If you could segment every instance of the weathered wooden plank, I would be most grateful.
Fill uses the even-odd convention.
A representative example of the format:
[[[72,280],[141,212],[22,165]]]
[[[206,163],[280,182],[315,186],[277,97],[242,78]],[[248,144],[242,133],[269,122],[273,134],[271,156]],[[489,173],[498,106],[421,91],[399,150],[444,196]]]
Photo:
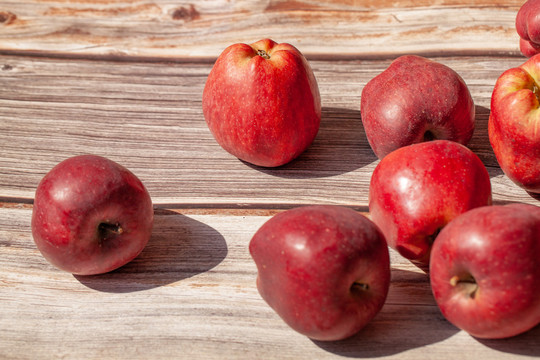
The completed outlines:
[[[176,206],[247,206],[252,208],[273,206],[279,208],[311,203],[332,203],[366,208],[370,176],[378,161],[368,145],[362,126],[359,109],[361,90],[368,81],[388,66],[390,60],[312,61],[312,66],[319,83],[323,104],[323,117],[321,129],[313,145],[298,159],[278,169],[263,169],[243,163],[222,150],[213,139],[206,126],[201,107],[201,93],[212,63],[146,63],[48,59],[2,56],[0,63],[0,197],[30,202],[40,178],[58,162],[68,157],[83,153],[94,153],[108,157],[125,165],[137,174],[147,186],[155,203]],[[536,200],[514,185],[501,173],[489,144],[487,130],[491,92],[497,77],[506,69],[521,63],[523,59],[508,57],[433,58],[446,64],[462,75],[469,86],[477,107],[477,128],[470,145],[487,166],[491,174],[495,200],[500,202],[517,201],[538,204]]]
[[[280,359],[331,359],[344,357],[379,357],[385,359],[431,359],[438,357],[449,359],[506,359],[513,354],[531,358],[540,355],[539,328],[512,339],[497,341],[479,341],[456,329],[442,317],[432,297],[427,276],[396,253],[391,251],[392,281],[387,302],[379,315],[359,334],[345,341],[326,343],[311,341],[289,329],[258,295],[255,284],[256,268],[250,257],[247,245],[252,235],[272,214],[247,215],[194,213],[190,210],[157,209],[155,229],[149,244],[139,257],[127,265],[109,274],[87,277],[78,277],[56,270],[43,259],[33,244],[30,229],[31,205],[4,204],[0,209],[0,330],[0,357],[12,359],[74,358],[97,359],[109,358],[122,359],[175,358],[214,359],[249,358]]]
[[[251,42],[268,37],[280,42],[291,42],[307,55],[336,58],[345,57],[377,57],[408,53],[420,53],[432,56],[439,54],[461,54],[518,53],[518,36],[515,30],[515,17],[523,0],[501,1],[478,1],[472,2],[460,0],[442,1],[402,1],[306,0],[302,1],[278,0],[240,0],[172,1],[168,0],[136,1],[116,0],[112,1],[66,0],[11,0],[0,3],[0,51],[81,56],[184,58],[216,57],[226,46],[238,42]]]
[[[359,108],[362,87],[401,53],[420,53],[448,65],[464,76],[477,106],[477,129],[470,145],[490,170],[495,203],[518,202],[540,204],[502,175],[486,138],[490,96],[496,78],[506,69],[525,61],[518,53],[514,19],[522,0],[503,1],[425,0],[255,0],[151,1],[101,0],[10,0],[0,2],[0,304],[0,358],[18,359],[67,358],[105,359],[198,358],[330,359],[348,357],[395,359],[479,359],[538,358],[540,327],[512,339],[480,342],[455,328],[444,319],[433,301],[427,276],[392,250],[392,282],[387,304],[371,325],[349,340],[332,343],[313,342],[289,329],[258,295],[255,285],[256,269],[246,246],[258,226],[282,209],[313,203],[342,204],[366,213],[370,174],[377,163],[363,132]],[[263,169],[246,164],[225,153],[214,141],[205,124],[201,108],[202,89],[213,60],[229,43],[254,41],[266,37],[296,45],[311,61],[323,98],[323,120],[320,133],[311,148],[297,160],[279,169]],[[114,159],[134,171],[149,188],[156,210],[156,224],[150,244],[136,260],[113,273],[91,277],[78,277],[56,270],[43,259],[33,243],[30,230],[31,203],[36,184],[51,167],[68,156],[91,152]]]

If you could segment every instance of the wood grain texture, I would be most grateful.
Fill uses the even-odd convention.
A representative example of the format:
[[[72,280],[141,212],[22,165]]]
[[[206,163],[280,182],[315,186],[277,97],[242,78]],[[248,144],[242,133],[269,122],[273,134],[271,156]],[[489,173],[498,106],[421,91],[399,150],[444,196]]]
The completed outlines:
[[[255,287],[256,268],[247,251],[250,238],[267,219],[285,209],[308,204],[336,204],[350,207],[368,216],[368,191],[371,174],[378,162],[368,143],[361,123],[360,102],[362,87],[401,54],[419,53],[456,69],[468,85],[476,105],[476,131],[469,145],[485,164],[491,177],[495,203],[522,202],[540,206],[540,202],[513,184],[500,170],[488,141],[487,127],[492,89],[500,73],[525,61],[518,51],[514,20],[523,0],[211,0],[186,1],[156,0],[8,0],[0,2],[0,304],[0,359],[328,359],[351,358],[409,359],[530,359],[540,357],[539,327],[509,340],[480,341],[453,327],[442,317],[434,301],[426,275],[391,250],[392,281],[387,303],[372,323],[354,337],[340,342],[314,342],[288,328],[260,297]],[[323,120],[315,142],[300,158],[278,169],[264,169],[243,163],[220,148],[206,127],[201,106],[202,91],[213,61],[226,46],[238,42],[252,42],[267,37],[296,45],[309,59],[318,81],[323,103]],[[39,181],[55,164],[70,156],[89,153],[105,156],[131,169],[148,187],[155,206],[155,229],[148,245],[136,260],[110,274],[78,278],[55,269],[39,253],[32,240],[30,222],[34,192]]]
[[[354,337],[340,342],[313,342],[289,329],[260,297],[255,286],[256,268],[250,257],[247,246],[252,235],[270,217],[265,215],[256,216],[185,213],[181,210],[160,209],[156,213],[156,226],[148,246],[136,260],[112,273],[89,277],[73,276],[55,269],[43,259],[33,244],[29,227],[31,205],[0,207],[0,337],[0,357],[12,359],[72,358],[99,359],[136,359],[183,358],[206,359],[335,359],[345,357],[366,357],[412,359],[507,359],[513,355],[523,358],[533,358],[540,354],[540,327],[514,338],[501,341],[479,341],[456,329],[442,317],[432,297],[426,275],[392,251],[392,281],[388,299],[382,311],[367,327]]]
[[[359,108],[361,92],[366,83],[389,65],[391,60],[311,61],[320,88],[323,105],[323,117],[320,131],[314,143],[300,158],[285,166],[274,169],[259,168],[240,161],[222,150],[212,137],[202,116],[201,95],[211,63],[143,63],[31,58],[3,56],[0,60],[0,125],[0,198],[30,202],[38,182],[55,164],[68,157],[84,153],[92,153],[108,157],[123,164],[137,174],[149,189],[154,203],[181,206],[187,204],[233,207],[246,206],[254,208],[271,205],[280,208],[301,204],[322,203],[338,204],[366,209],[371,173],[378,162],[370,148],[363,130]],[[502,174],[486,137],[490,97],[496,78],[507,68],[519,65],[523,58],[479,57],[433,58],[456,70],[468,84],[476,105],[476,130],[469,146],[482,160],[491,174],[495,202],[517,201],[538,204],[537,200],[513,184]]]
[[[420,53],[428,56],[466,54],[518,54],[518,38],[515,28],[515,17],[523,1],[479,1],[471,2],[459,0],[445,1],[391,1],[313,0],[295,1],[273,0],[222,0],[188,1],[155,0],[151,1],[27,0],[17,1],[11,0],[0,3],[0,51],[37,54],[50,53],[77,56],[184,58],[217,57],[226,46],[239,42],[251,43],[268,36],[279,42],[291,42],[309,56],[331,58],[356,57],[388,57],[405,53]]]

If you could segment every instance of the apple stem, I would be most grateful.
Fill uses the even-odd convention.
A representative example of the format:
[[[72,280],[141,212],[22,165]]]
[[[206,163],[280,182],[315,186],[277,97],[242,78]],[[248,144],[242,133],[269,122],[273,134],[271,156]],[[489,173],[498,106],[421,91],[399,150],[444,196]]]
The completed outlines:
[[[350,290],[352,294],[357,296],[369,290],[370,289],[369,284],[355,281],[352,285],[351,284]]]
[[[257,55],[263,57],[263,58],[268,60],[269,58],[270,60],[270,55],[264,50],[261,49],[257,50]]]
[[[450,285],[454,287],[459,286],[463,288],[466,294],[468,294],[470,298],[474,298],[476,295],[478,289],[478,285],[475,279],[470,275],[464,278],[459,277],[461,276],[455,275],[450,280]]]
[[[536,98],[540,100],[540,89],[536,83],[535,81],[532,88],[532,90],[533,94],[537,97]]]

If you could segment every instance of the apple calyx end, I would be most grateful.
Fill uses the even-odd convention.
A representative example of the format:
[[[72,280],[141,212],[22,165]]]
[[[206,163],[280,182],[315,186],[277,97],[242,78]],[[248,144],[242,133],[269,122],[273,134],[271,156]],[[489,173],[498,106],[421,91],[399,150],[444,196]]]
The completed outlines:
[[[257,55],[260,56],[265,59],[268,60],[270,59],[270,55],[264,50],[262,49],[258,49],[257,51]]]
[[[100,242],[102,242],[113,237],[120,235],[124,232],[124,230],[120,225],[119,223],[111,223],[103,222],[98,225],[98,229]]]

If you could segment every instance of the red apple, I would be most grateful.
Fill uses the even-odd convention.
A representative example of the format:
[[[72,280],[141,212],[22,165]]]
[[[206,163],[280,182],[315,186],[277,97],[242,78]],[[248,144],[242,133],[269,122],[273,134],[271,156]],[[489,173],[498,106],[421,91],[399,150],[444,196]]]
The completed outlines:
[[[291,328],[313,339],[326,341],[344,339],[356,333],[363,327],[381,310],[388,292],[390,280],[389,252],[381,232],[369,219],[351,209],[333,205],[314,205],[296,208],[280,213],[269,220],[257,231],[250,242],[249,249],[258,269],[257,285],[260,295]]]
[[[403,147],[392,152],[382,159],[376,167],[371,178],[369,194],[369,208],[372,221],[376,223],[385,235],[388,245],[424,270],[428,268],[431,247],[439,231],[458,215],[473,208],[491,204],[492,200],[490,177],[482,161],[469,149],[463,145],[449,140],[436,140],[429,142],[424,142]]]
[[[442,64],[419,56],[407,55],[398,58],[392,62],[388,68],[368,82],[362,91],[361,100],[361,117],[368,141],[375,154],[381,159],[390,152],[404,146],[435,139],[445,139],[467,144],[471,138],[475,128],[475,107],[470,93],[463,79],[452,69]]]
[[[525,56],[530,57],[539,52],[540,42],[540,0],[527,0],[520,8],[517,14],[515,24],[517,32],[520,37],[520,50]]]
[[[540,193],[540,118],[539,107],[540,55],[529,58],[523,65],[506,70],[498,79],[495,84],[491,100],[491,110],[488,125],[489,139],[495,155],[502,170],[513,182],[531,193]]]
[[[146,245],[150,237],[153,224],[153,208],[150,196],[143,184],[134,174],[122,166],[108,159],[93,155],[83,155],[66,159],[58,164],[43,177],[36,190],[31,223],[33,237],[38,249],[49,262],[61,270],[81,275],[90,275],[108,272],[124,265],[136,257]]]
[[[520,38],[519,42],[519,46],[520,50],[523,54],[524,55],[528,57],[531,57],[535,55],[540,52],[540,45],[535,44],[529,41]]]
[[[480,207],[460,215],[442,230],[433,247],[430,266],[430,278],[432,290],[436,301],[446,319],[459,328],[478,338],[506,338],[525,332],[540,323],[540,208],[532,205],[519,204]]]
[[[204,89],[202,103],[203,111],[208,127],[218,143],[227,151],[240,159],[253,164],[266,167],[276,167],[289,162],[297,157],[308,148],[315,138],[319,128],[321,117],[321,101],[317,82],[309,64],[299,50],[289,44],[284,43],[278,44],[268,38],[249,45],[245,44],[235,44],[230,46],[219,56],[209,75]]]

